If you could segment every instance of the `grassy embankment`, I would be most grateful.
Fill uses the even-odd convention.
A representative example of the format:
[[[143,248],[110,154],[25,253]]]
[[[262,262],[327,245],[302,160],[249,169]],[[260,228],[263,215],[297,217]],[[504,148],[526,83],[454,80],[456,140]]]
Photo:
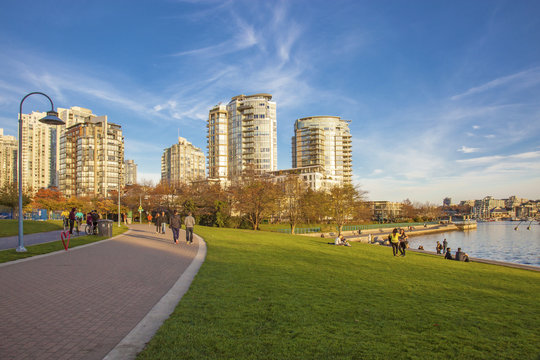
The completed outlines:
[[[297,224],[295,228],[321,228],[321,232],[336,232],[336,224]],[[260,230],[265,231],[271,231],[278,232],[279,229],[286,229],[290,230],[290,225],[287,223],[283,223],[279,224],[260,224],[259,226]]]
[[[324,239],[263,232],[197,227],[196,232],[206,239],[208,246],[207,257],[189,290],[170,317],[137,359],[404,359],[536,359],[540,351],[540,273],[485,264],[456,262],[425,254],[410,253],[405,257],[393,257],[390,248],[357,243],[350,247],[329,246]]]
[[[0,263],[17,260],[61,250],[65,250],[60,239],[57,241],[36,245],[24,246],[28,251],[19,253],[12,249],[0,251]],[[107,239],[107,237],[91,235],[80,236],[69,239],[69,248],[73,248],[79,246]],[[32,231],[35,233],[62,229],[61,221],[50,221],[52,222],[56,222],[61,225],[56,228],[51,229],[47,224],[47,222],[39,221],[41,222],[35,222],[29,221],[30,225],[28,227],[25,220],[24,225],[26,235],[26,227],[37,229],[39,231]],[[129,229],[123,224],[119,227],[115,225],[113,228],[113,237],[122,233]],[[3,225],[4,220],[0,224]],[[14,235],[18,235],[16,231]]]
[[[45,232],[64,229],[63,228],[61,220],[36,221],[28,220],[23,220],[23,228],[24,234],[30,234],[34,233]],[[2,219],[0,222],[0,237],[14,236],[18,236],[18,220],[8,220]]]

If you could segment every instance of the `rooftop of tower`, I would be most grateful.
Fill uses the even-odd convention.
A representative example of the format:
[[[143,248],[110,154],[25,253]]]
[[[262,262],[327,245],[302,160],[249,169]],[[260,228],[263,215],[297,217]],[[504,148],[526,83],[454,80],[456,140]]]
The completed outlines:
[[[269,101],[272,99],[272,95],[271,94],[263,93],[257,93],[259,94],[247,95],[243,95],[243,94],[235,96],[236,97],[231,98],[231,102],[235,100],[241,100],[255,98],[264,98]]]

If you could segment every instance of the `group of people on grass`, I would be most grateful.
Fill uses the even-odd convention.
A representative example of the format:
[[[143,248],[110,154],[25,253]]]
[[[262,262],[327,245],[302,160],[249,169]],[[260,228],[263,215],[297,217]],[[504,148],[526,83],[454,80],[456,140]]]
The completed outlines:
[[[149,227],[153,222],[157,230],[155,230],[157,234],[165,234],[166,227],[168,225],[172,232],[173,236],[173,243],[178,244],[179,235],[179,231],[181,227],[182,223],[181,217],[176,208],[171,215],[166,211],[156,212],[156,215],[154,217],[150,212],[147,217]],[[190,245],[193,241],[193,229],[195,224],[195,220],[190,211],[185,218],[183,222],[186,228],[186,243]]]
[[[436,246],[436,253],[439,254],[444,254],[445,258],[445,259],[463,261],[468,262],[470,261],[468,253],[463,252],[460,247],[456,252],[455,257],[451,255],[451,248],[448,247],[448,243],[446,239],[446,237],[441,244],[438,240]]]

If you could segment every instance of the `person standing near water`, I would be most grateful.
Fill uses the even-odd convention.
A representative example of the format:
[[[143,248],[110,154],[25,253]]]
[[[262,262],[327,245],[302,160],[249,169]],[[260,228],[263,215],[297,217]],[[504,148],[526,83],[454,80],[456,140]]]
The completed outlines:
[[[405,256],[407,245],[407,241],[408,237],[403,229],[402,228],[400,233],[399,240],[399,249],[401,256]]]
[[[443,245],[442,243],[443,248],[443,252],[445,253],[447,248],[448,243],[446,239],[446,237],[443,241]]]
[[[441,254],[442,246],[440,242],[438,241],[437,240],[436,247],[436,252],[437,254]]]
[[[393,256],[395,256],[398,254],[399,240],[399,236],[397,228],[394,228],[391,234],[390,235],[390,241],[392,246]]]

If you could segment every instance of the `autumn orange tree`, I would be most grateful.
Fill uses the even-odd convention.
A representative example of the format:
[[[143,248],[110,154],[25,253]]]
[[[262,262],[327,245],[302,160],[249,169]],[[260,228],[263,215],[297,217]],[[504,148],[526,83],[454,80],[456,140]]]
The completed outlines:
[[[48,218],[50,218],[52,211],[59,210],[63,210],[68,208],[66,202],[66,200],[62,193],[58,191],[56,187],[50,188],[43,188],[38,190],[34,196],[31,204],[30,205],[32,209],[46,209]]]

